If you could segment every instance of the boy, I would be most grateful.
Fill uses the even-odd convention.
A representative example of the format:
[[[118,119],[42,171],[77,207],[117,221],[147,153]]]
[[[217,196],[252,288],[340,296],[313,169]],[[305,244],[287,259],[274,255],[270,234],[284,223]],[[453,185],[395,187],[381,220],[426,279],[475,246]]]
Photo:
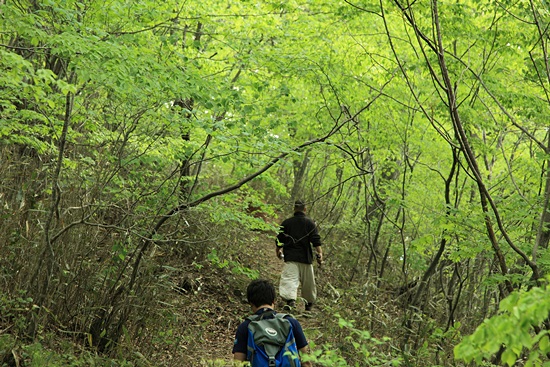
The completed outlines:
[[[269,281],[260,279],[251,282],[247,288],[247,299],[250,304],[255,315],[261,315],[265,312],[272,312],[276,314],[274,310],[274,304],[276,295],[274,286]],[[239,361],[246,361],[248,347],[247,343],[248,339],[248,326],[251,321],[247,319],[237,327],[236,337],[233,348],[234,360]],[[301,354],[309,352],[308,344],[299,321],[287,315],[285,319],[289,321],[292,327],[297,348]],[[310,362],[303,362],[302,367],[312,367]]]

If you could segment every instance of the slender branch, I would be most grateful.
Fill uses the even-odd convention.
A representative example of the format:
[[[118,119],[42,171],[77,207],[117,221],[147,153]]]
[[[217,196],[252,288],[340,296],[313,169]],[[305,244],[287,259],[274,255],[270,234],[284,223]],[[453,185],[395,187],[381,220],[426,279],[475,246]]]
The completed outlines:
[[[260,169],[232,185],[205,195],[191,202],[184,203],[173,208],[160,218],[154,227],[149,238],[144,239],[135,259],[132,273],[128,287],[128,291],[132,289],[137,277],[140,262],[145,252],[155,236],[167,220],[182,211],[199,205],[209,200],[214,198],[236,190],[267,171],[277,163],[292,153],[298,152],[309,146],[324,142],[340,130],[350,122],[353,122],[357,116],[371,106],[382,94],[380,93],[365,106],[352,116],[339,124],[332,127],[329,132],[322,136],[305,142],[288,151],[282,153],[272,159]]]
[[[480,84],[483,89],[491,98],[496,104],[499,108],[508,118],[512,124],[514,126],[520,130],[530,138],[541,150],[547,154],[549,154],[550,150],[544,143],[539,140],[525,128],[516,121],[516,120],[506,108],[500,101],[491,91],[487,86],[481,76],[469,67],[469,65],[455,55],[450,54],[456,61],[461,63],[472,75]]]
[[[51,229],[54,218],[59,210],[59,204],[61,197],[61,191],[59,187],[59,178],[62,168],[69,125],[70,125],[74,94],[67,92],[65,103],[65,112],[63,126],[61,135],[59,139],[58,155],[55,170],[52,179],[52,204],[50,208],[48,216],[46,220],[44,231],[44,246],[36,268],[31,281],[31,285],[36,282],[41,270],[45,263],[47,267],[47,273],[44,279],[43,288],[37,287],[37,301],[39,305],[45,296],[49,285],[50,278],[52,275],[55,259],[55,255],[52,243],[51,233]]]

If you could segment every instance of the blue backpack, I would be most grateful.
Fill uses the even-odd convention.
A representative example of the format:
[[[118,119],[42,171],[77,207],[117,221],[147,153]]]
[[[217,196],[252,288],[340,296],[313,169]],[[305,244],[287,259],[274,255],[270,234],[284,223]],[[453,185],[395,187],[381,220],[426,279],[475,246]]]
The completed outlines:
[[[272,311],[267,311],[260,315],[254,315],[247,318],[250,322],[248,326],[248,347],[247,358],[251,363],[251,367],[299,367],[301,366],[292,328],[292,324],[285,318],[287,314],[276,314]]]

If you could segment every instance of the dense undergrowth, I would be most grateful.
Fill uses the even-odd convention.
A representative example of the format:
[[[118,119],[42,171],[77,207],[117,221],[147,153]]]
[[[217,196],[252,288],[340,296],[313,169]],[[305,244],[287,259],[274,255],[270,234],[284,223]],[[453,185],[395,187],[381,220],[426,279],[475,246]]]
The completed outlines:
[[[153,256],[155,283],[151,281],[146,311],[131,320],[122,340],[106,353],[97,350],[89,333],[73,330],[56,319],[56,315],[49,313],[49,326],[37,329],[34,339],[28,334],[29,320],[38,307],[21,289],[16,295],[5,290],[1,299],[0,338],[0,359],[2,366],[15,367],[48,366],[187,366],[231,365],[231,348],[237,324],[251,311],[244,298],[244,291],[249,280],[256,277],[263,277],[277,282],[281,264],[274,256],[272,234],[269,230],[263,231],[252,230],[243,232],[241,227],[239,237],[247,239],[239,245],[219,242],[215,245],[159,248]],[[402,309],[398,307],[394,295],[376,288],[374,282],[344,284],[343,274],[339,272],[337,258],[330,255],[336,250],[326,245],[327,260],[323,267],[316,269],[319,289],[319,304],[313,318],[301,319],[312,346],[312,356],[320,366],[386,365],[404,365],[404,357],[398,345]],[[433,355],[433,349],[426,344],[409,357],[419,361]],[[226,238],[233,238],[234,226],[212,226],[212,234],[225,229]]]
[[[247,250],[222,246],[209,252],[197,250],[193,259],[189,255],[194,251],[158,253],[157,260],[163,264],[156,291],[157,297],[147,314],[140,315],[139,320],[132,320],[131,324],[141,323],[138,334],[129,334],[108,353],[101,353],[95,348],[88,334],[68,331],[64,325],[55,322],[55,314],[48,328],[39,329],[33,339],[28,336],[28,318],[38,306],[21,291],[15,298],[5,292],[0,300],[0,367],[30,367],[95,366],[99,367],[208,366],[214,367],[233,366],[230,352],[236,326],[250,311],[243,292],[250,278],[262,277],[277,281],[281,264],[273,257],[270,234],[251,231]],[[463,366],[453,356],[453,349],[462,339],[460,323],[446,330],[438,325],[436,304],[427,313],[415,313],[414,328],[404,328],[407,317],[407,294],[377,287],[374,282],[352,283],[345,287],[335,259],[329,256],[324,266],[316,268],[319,290],[319,302],[313,317],[303,318],[300,311],[304,304],[298,304],[297,315],[311,344],[312,352],[306,359],[312,360],[315,366]],[[467,345],[461,348],[469,351],[468,358],[480,358],[474,365],[493,366],[489,361],[493,352],[486,350],[486,360]],[[516,303],[544,305],[538,301],[546,297],[540,290],[536,295],[537,301],[526,297],[524,301],[514,299],[506,303],[511,311]],[[508,325],[510,321],[501,321],[504,316],[494,321],[491,325]],[[477,336],[477,340],[471,337],[471,346],[484,341],[483,337]],[[492,345],[498,345],[497,338]]]
[[[210,235],[224,233],[225,239],[240,238],[234,243],[221,241],[193,246],[158,248],[150,259],[154,280],[149,283],[149,295],[144,312],[131,319],[121,341],[109,349],[109,353],[99,351],[88,333],[69,329],[51,314],[49,326],[37,330],[34,339],[28,335],[29,318],[38,306],[22,292],[15,295],[5,292],[1,300],[1,322],[0,355],[2,366],[13,367],[49,366],[166,366],[232,366],[231,346],[237,324],[251,311],[244,298],[244,289],[251,278],[262,277],[277,282],[281,264],[274,256],[272,230],[244,230],[233,225],[212,225]],[[456,329],[442,330],[437,324],[435,307],[431,310],[434,314],[416,314],[415,329],[407,329],[403,326],[407,316],[406,293],[399,294],[395,289],[380,286],[375,279],[349,282],[349,272],[336,254],[337,249],[325,242],[326,263],[321,268],[316,268],[320,300],[313,318],[300,318],[312,347],[311,357],[318,366],[376,366],[393,365],[423,366],[450,365],[453,345],[459,340],[460,334]]]
[[[60,316],[51,309],[38,305],[23,289],[6,280],[19,278],[5,267],[0,302],[0,367],[121,366],[136,367],[227,366],[233,365],[231,351],[236,326],[251,312],[243,294],[250,279],[261,277],[277,283],[282,264],[275,256],[273,247],[275,225],[284,214],[255,217],[235,216],[225,220],[210,217],[208,210],[197,211],[193,221],[189,220],[186,241],[159,243],[148,254],[145,265],[143,288],[140,292],[140,298],[130,299],[138,310],[123,328],[121,338],[101,349],[90,332],[87,315],[94,310],[65,310],[74,317]],[[348,230],[323,226],[325,265],[316,268],[319,299],[313,318],[302,317],[303,302],[296,313],[313,348],[310,357],[317,366],[408,366],[423,367],[467,365],[455,359],[453,351],[466,335],[472,333],[485,315],[496,312],[481,307],[481,300],[463,298],[450,324],[448,303],[437,284],[428,284],[422,302],[414,304],[413,295],[419,285],[414,282],[403,284],[390,263],[387,277],[381,278],[368,273],[369,258],[347,249],[352,238]],[[491,354],[489,350],[479,363],[490,366]],[[41,318],[38,328],[30,328],[40,311]],[[114,265],[120,261],[115,257],[110,257]]]

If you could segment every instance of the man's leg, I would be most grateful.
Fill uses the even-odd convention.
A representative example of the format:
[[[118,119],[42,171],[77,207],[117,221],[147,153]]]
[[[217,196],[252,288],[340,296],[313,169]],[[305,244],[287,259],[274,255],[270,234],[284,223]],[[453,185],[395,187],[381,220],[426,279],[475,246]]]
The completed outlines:
[[[307,302],[306,308],[310,309],[313,304],[316,300],[317,295],[315,278],[314,273],[314,269],[312,264],[300,264],[300,280],[302,287],[302,296]]]
[[[298,264],[294,262],[285,262],[281,275],[280,279],[279,288],[279,293],[282,299],[285,300],[290,307],[294,307],[293,305],[297,297],[297,293],[299,285],[300,279],[300,274]]]

